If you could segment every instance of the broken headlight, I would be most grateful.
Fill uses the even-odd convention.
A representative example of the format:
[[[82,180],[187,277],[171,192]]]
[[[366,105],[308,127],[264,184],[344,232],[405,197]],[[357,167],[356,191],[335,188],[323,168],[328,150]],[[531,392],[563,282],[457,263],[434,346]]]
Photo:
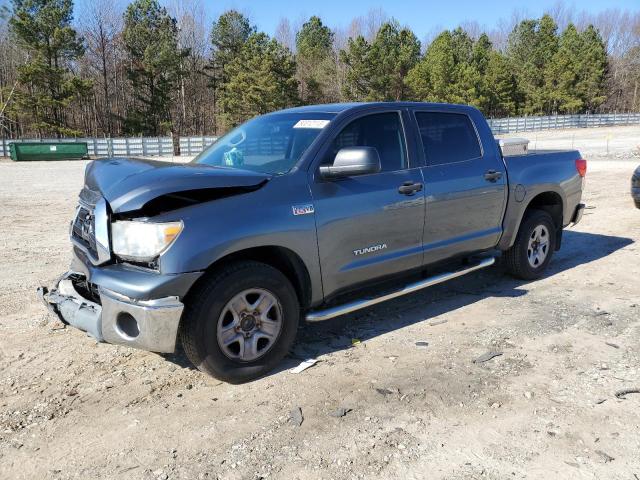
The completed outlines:
[[[113,252],[118,256],[124,259],[138,261],[151,261],[167,249],[175,240],[183,229],[183,222],[155,223],[135,220],[133,221],[117,221],[111,224]]]

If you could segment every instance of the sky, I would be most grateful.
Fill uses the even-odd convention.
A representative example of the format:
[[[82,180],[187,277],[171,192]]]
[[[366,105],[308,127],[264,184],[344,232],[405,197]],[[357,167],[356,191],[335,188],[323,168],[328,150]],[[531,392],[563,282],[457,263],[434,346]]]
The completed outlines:
[[[294,24],[301,19],[306,19],[312,15],[319,15],[324,23],[332,27],[347,27],[353,17],[365,15],[369,10],[381,8],[386,14],[411,28],[420,39],[434,30],[445,28],[454,28],[464,21],[476,21],[487,30],[495,28],[499,18],[510,18],[514,10],[533,16],[538,17],[556,4],[558,0],[530,0],[524,1],[510,0],[381,0],[376,2],[361,0],[318,0],[314,1],[292,0],[202,0],[208,15],[214,18],[229,8],[235,8],[250,16],[251,20],[262,30],[270,34],[274,33],[281,17],[287,17]],[[576,2],[564,1],[565,7],[596,13],[609,8],[627,9],[633,11],[640,11],[640,0],[581,0]]]

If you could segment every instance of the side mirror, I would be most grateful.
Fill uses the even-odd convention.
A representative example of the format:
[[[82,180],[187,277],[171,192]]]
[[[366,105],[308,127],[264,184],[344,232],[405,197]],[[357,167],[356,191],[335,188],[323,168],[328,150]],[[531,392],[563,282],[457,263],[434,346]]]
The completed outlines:
[[[323,178],[330,179],[376,173],[381,172],[381,163],[377,149],[373,147],[346,147],[339,150],[334,160],[333,165],[326,165],[320,166],[319,172]]]

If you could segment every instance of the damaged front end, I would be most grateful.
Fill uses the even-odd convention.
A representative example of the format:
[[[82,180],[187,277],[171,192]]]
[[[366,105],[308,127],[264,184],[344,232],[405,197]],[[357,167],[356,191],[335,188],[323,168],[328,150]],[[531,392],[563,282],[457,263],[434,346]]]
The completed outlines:
[[[100,322],[102,308],[100,304],[83,297],[78,293],[73,284],[73,279],[79,280],[79,275],[71,272],[67,272],[55,282],[55,287],[51,290],[47,287],[43,286],[38,288],[37,293],[47,308],[63,322],[86,332],[98,341],[103,341],[102,332]]]
[[[168,353],[174,352],[179,324],[184,306],[175,296],[151,300],[136,300],[106,289],[98,287],[88,282],[85,276],[76,272],[68,272],[59,279],[51,290],[46,287],[39,287],[38,294],[49,310],[63,322],[84,331],[98,341],[123,345],[150,351]]]
[[[70,239],[73,246],[73,259],[70,268],[51,288],[41,287],[38,292],[48,309],[65,323],[84,331],[98,341],[129,346],[155,352],[174,352],[180,320],[184,306],[181,300],[205,270],[199,266],[188,268],[178,262],[185,247],[174,252],[168,267],[163,263],[186,227],[181,216],[169,213],[216,200],[251,192],[261,188],[270,179],[268,175],[200,165],[178,165],[161,162],[119,158],[94,161],[86,168],[84,189],[80,192],[78,205],[70,229]],[[168,214],[171,218],[163,220],[158,217]]]
[[[95,160],[88,165],[85,174],[85,184],[79,196],[79,203],[71,228],[71,241],[88,259],[94,266],[120,262],[159,271],[161,258],[182,231],[185,223],[183,217],[177,211],[227,198],[250,193],[260,189],[270,180],[270,175],[246,171],[195,164],[174,164],[157,161],[121,158]]]

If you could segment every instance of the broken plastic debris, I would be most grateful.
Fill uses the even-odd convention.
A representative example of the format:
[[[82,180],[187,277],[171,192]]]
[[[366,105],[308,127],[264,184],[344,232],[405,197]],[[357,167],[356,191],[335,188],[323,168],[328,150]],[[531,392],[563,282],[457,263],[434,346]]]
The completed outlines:
[[[360,344],[362,340],[355,338],[351,340],[351,344],[354,346]]]
[[[329,415],[336,418],[340,418],[346,416],[346,414],[352,411],[352,409],[350,408],[341,407],[329,413]]]
[[[616,459],[615,458],[603,451],[599,450],[595,450],[596,455],[597,454],[603,459],[604,463],[608,463],[613,461]]]
[[[627,388],[620,390],[616,391],[614,395],[619,399],[625,399],[625,396],[629,394],[640,393],[640,388],[636,387],[631,387],[633,388]]]
[[[301,408],[299,407],[295,407],[290,411],[289,420],[291,422],[300,427],[304,420],[304,419]]]
[[[419,341],[415,342],[415,345],[420,348],[427,348],[429,344],[428,343],[427,341]]]
[[[386,395],[390,395],[395,393],[399,393],[399,390],[395,389],[397,391],[392,390],[388,388],[375,388],[376,391],[380,394],[386,396]]]
[[[302,362],[296,367],[290,370],[291,373],[297,374],[311,367],[317,363],[319,361],[316,359],[307,359]]]
[[[488,361],[495,357],[500,356],[504,353],[500,352],[490,351],[473,360],[473,363],[483,363]]]
[[[441,320],[436,320],[429,322],[430,327],[431,326],[434,326],[442,324],[447,323],[447,320],[445,319],[439,319]]]

